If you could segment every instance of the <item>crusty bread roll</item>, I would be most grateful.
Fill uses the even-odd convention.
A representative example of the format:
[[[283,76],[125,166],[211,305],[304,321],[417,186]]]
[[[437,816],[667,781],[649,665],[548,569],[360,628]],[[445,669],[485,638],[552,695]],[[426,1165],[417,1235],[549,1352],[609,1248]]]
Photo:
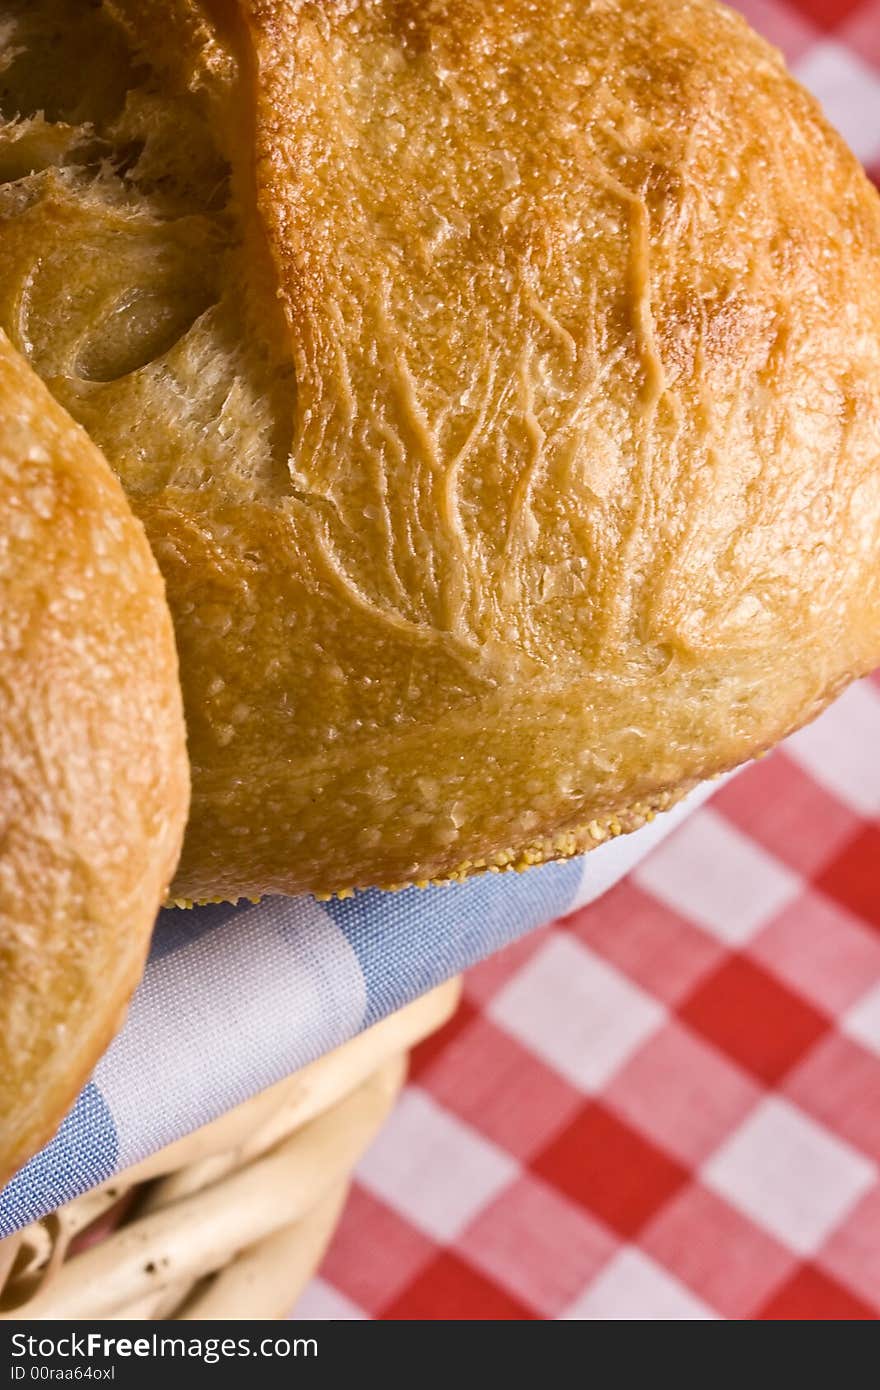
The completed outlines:
[[[194,781],[192,814],[174,892],[188,898],[402,883],[572,854],[639,822],[698,780],[750,758],[817,713],[842,685],[880,660],[880,203],[855,161],[772,49],[712,0],[189,0],[3,0],[6,186],[0,191],[0,321],[57,397],[104,449],[145,525],[167,582],[180,651]]]
[[[178,857],[189,795],[184,728],[172,627],[161,579],[145,538],[104,458],[0,334],[0,1184],[51,1135],[118,1025],[141,970],[152,926]]]

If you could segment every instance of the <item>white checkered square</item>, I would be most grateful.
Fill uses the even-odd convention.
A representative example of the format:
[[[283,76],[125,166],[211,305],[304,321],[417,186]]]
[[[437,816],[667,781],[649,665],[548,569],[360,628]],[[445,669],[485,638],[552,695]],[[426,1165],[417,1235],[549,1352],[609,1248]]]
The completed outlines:
[[[843,136],[859,159],[870,164],[880,155],[880,75],[861,60],[855,52],[829,39],[815,44],[795,67],[796,75],[821,103],[829,120]]]
[[[636,832],[611,839],[583,857],[583,868],[581,882],[569,910],[575,910],[598,899],[626,875],[701,805],[713,795],[729,777],[700,784],[679,803]]]
[[[814,780],[861,816],[880,815],[880,690],[865,680],[846,690],[833,705],[814,722],[790,737],[784,745],[787,755],[799,763]]]
[[[304,1290],[290,1316],[294,1320],[330,1320],[334,1321],[363,1320],[367,1319],[367,1314],[352,1301],[322,1278],[315,1276]]]
[[[487,1011],[492,1020],[557,1070],[574,1085],[589,1093],[600,1089],[647,1037],[661,1026],[666,1016],[663,1006],[575,940],[557,933],[492,1000]]]
[[[357,1172],[359,1182],[426,1233],[440,1241],[454,1240],[476,1212],[492,1201],[519,1172],[517,1162],[449,1112],[442,1109],[420,1088],[409,1086],[378,1137],[360,1163]]]
[[[708,1161],[703,1173],[705,1183],[801,1255],[815,1251],[827,1235],[878,1177],[874,1165],[843,1141],[785,1101],[770,1096]]]
[[[865,995],[845,1014],[841,1024],[842,1031],[866,1048],[880,1055],[880,983]],[[878,878],[880,878],[880,866],[878,866]]]
[[[674,1277],[635,1248],[626,1248],[613,1258],[599,1276],[562,1316],[567,1320],[712,1320],[718,1316],[710,1308],[692,1294]]]
[[[703,808],[637,868],[632,879],[673,909],[728,945],[742,945],[796,896],[801,886],[798,877],[708,806]]]

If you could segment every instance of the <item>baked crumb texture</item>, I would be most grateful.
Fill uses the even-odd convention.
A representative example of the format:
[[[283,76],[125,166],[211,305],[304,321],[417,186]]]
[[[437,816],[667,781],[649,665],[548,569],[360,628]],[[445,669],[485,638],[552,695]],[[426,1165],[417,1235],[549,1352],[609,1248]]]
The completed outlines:
[[[145,526],[166,579],[180,654],[193,774],[193,810],[173,895],[191,900],[440,880],[577,853],[667,804],[695,781],[746,760],[816,714],[840,687],[880,659],[880,202],[855,161],[775,53],[732,13],[708,0],[259,0],[198,5],[189,0],[0,0],[0,325],[109,458]]]
[[[156,917],[177,862],[187,815],[188,781],[184,721],[172,624],[162,580],[147,540],[107,462],[0,332],[0,1188],[23,1162],[51,1137],[118,1027],[142,970]]]

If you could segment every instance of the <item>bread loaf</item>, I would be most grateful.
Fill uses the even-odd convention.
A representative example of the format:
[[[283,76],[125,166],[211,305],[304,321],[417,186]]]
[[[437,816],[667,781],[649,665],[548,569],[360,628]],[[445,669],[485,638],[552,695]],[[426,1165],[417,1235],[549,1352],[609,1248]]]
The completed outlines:
[[[145,527],[167,583],[180,654],[193,775],[192,813],[173,892],[191,899],[406,883],[573,854],[640,823],[695,782],[749,759],[816,714],[845,683],[880,661],[880,200],[854,159],[774,51],[714,0],[156,0],[0,0],[3,40],[0,212],[0,323],[52,392],[105,452]]]
[[[154,920],[177,862],[189,798],[185,736],[172,627],[158,570],[143,532],[105,460],[0,333],[0,1184],[52,1134],[119,1024],[143,964]]]

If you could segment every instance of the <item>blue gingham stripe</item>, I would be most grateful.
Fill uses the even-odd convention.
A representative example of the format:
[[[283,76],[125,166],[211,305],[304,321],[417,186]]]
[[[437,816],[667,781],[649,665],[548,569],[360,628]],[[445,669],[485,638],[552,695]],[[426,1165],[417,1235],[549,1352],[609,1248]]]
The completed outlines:
[[[160,913],[148,966],[125,1025],[54,1139],[0,1194],[0,1236],[5,1236],[215,1118],[533,928],[602,895],[709,792],[704,787],[684,804],[639,832],[598,848],[586,857],[517,874],[481,876],[463,884],[394,893],[367,892],[321,904],[311,898],[266,899],[255,905],[222,905]]]

